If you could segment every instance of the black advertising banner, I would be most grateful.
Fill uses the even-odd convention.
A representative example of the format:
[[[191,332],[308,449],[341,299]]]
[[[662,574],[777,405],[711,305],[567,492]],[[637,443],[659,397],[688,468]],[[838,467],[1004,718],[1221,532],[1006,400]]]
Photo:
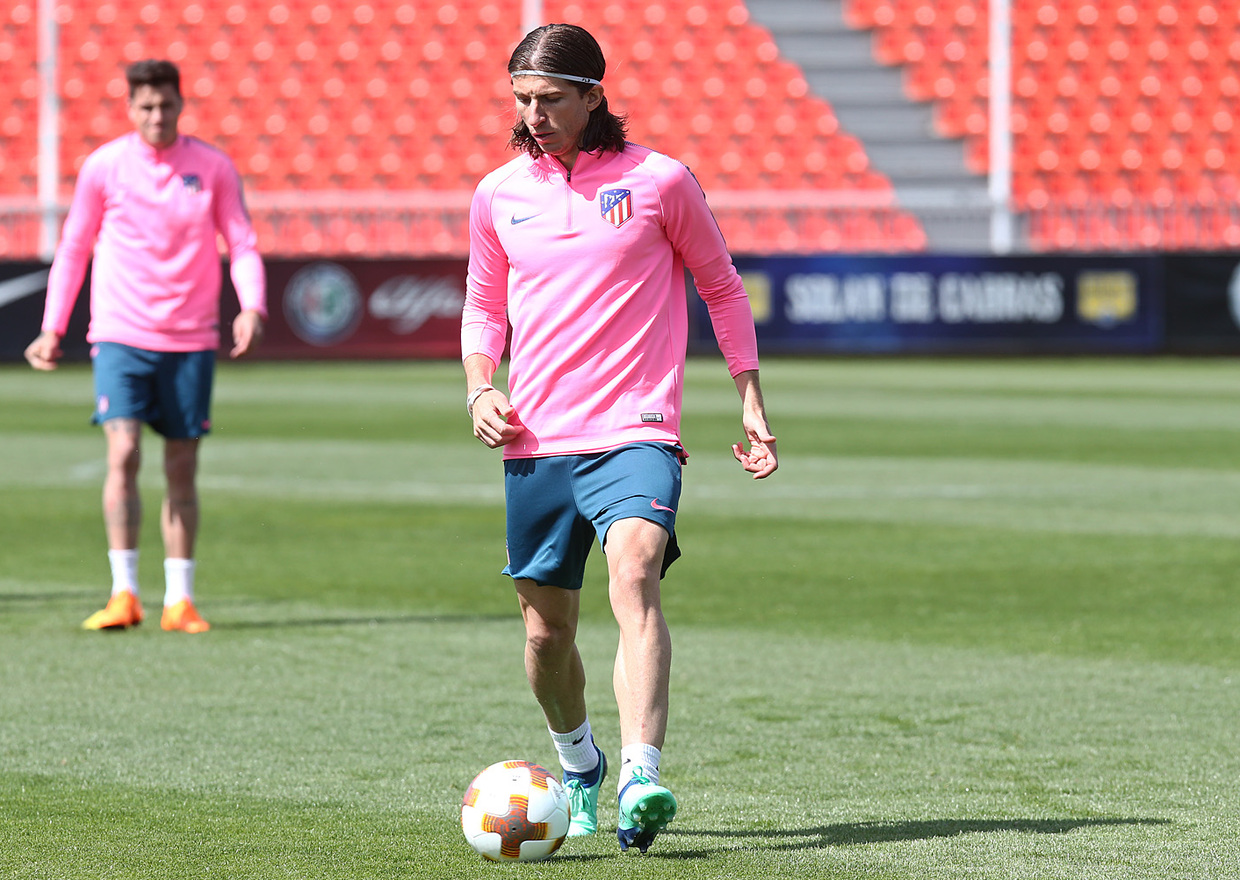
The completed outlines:
[[[761,351],[776,353],[960,354],[1005,353],[1149,353],[1161,350],[1163,342],[1162,260],[1161,256],[1043,255],[1002,257],[921,255],[881,256],[831,256],[736,258],[753,306]],[[694,323],[697,351],[715,347],[704,305],[698,301]]]
[[[1169,255],[1166,259],[1167,292],[1166,315],[1167,348],[1172,352],[1190,354],[1240,353],[1240,254],[1189,254]]]
[[[762,351],[774,353],[903,354],[1240,353],[1240,254],[1180,254],[1137,256],[1108,255],[956,256],[918,255],[736,258],[753,306]],[[267,260],[270,321],[258,358],[457,358],[466,269],[465,260]],[[39,333],[48,271],[46,263],[0,263],[0,361],[20,361],[25,347]],[[67,360],[86,360],[90,348],[84,340],[89,314],[88,278],[63,343]],[[690,347],[699,353],[716,350],[704,304],[692,297]],[[231,347],[229,328],[239,306],[225,270],[221,310],[222,349]]]
[[[25,348],[39,334],[43,315],[49,266],[39,262],[0,263],[0,362],[23,360]],[[72,313],[69,328],[62,345],[66,360],[83,360],[89,357],[89,347],[85,340],[89,316],[88,294],[84,293],[79,298]],[[83,290],[88,290],[89,274]]]

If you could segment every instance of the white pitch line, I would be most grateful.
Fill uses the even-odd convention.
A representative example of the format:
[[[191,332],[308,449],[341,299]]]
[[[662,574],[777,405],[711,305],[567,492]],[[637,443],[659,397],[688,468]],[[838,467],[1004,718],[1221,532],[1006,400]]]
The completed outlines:
[[[72,482],[83,482],[97,479],[106,474],[106,462],[100,458],[84,462],[81,462],[70,467],[68,474]]]
[[[204,475],[199,478],[199,485],[207,490],[263,495],[282,495],[288,497],[357,500],[413,500],[446,504],[469,503],[503,503],[503,483],[483,484],[468,484],[457,482],[343,480],[339,479],[323,480],[278,479],[243,476]]]

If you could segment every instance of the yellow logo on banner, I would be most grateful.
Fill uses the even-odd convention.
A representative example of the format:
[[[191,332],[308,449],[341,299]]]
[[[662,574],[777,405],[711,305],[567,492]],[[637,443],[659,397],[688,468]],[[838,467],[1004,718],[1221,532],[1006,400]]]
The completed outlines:
[[[1137,275],[1129,271],[1089,271],[1080,273],[1077,280],[1077,314],[1082,321],[1106,327],[1133,320],[1136,316],[1138,306]]]
[[[741,273],[741,278],[749,299],[755,323],[760,324],[768,322],[771,316],[771,284],[769,276],[765,273],[751,272],[749,273]]]

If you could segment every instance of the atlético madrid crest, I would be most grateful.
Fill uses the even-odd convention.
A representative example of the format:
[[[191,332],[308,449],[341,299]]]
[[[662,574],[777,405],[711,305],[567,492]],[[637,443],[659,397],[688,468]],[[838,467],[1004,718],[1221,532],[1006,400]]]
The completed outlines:
[[[600,211],[603,218],[619,229],[632,215],[632,208],[631,191],[626,189],[612,189],[600,193]]]

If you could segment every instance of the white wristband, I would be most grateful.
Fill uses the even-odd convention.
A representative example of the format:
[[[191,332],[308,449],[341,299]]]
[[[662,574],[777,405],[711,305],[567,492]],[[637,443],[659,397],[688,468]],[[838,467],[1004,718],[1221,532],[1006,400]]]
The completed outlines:
[[[472,418],[474,405],[478,398],[484,393],[497,390],[492,385],[484,383],[478,386],[468,394],[466,402],[467,413]]]

